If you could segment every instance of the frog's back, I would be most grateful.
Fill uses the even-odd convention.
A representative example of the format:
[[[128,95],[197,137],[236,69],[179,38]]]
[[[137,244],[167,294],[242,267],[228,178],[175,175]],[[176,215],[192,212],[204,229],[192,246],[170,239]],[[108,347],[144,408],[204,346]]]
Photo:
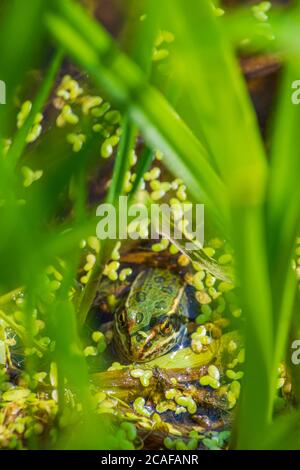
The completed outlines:
[[[126,302],[126,306],[128,310],[135,311],[142,309],[146,310],[149,316],[154,317],[164,315],[171,315],[175,313],[179,306],[181,298],[184,292],[185,287],[180,277],[169,270],[157,268],[153,268],[142,272],[138,275],[131,290]]]

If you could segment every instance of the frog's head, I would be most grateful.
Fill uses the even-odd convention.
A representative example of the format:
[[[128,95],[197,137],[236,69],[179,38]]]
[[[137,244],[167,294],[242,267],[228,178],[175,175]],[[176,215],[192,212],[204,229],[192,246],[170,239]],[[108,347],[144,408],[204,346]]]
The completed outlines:
[[[120,353],[127,359],[139,362],[147,361],[154,357],[159,356],[171,350],[178,340],[182,333],[183,324],[179,314],[179,305],[183,298],[184,287],[177,275],[176,277],[166,270],[150,269],[151,270],[139,274],[133,284],[129,295],[125,303],[116,313],[115,322],[115,343]]]

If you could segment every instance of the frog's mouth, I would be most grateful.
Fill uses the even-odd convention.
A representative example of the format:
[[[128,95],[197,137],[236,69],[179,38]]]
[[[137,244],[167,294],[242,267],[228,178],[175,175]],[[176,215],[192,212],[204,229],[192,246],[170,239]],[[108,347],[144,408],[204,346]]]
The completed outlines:
[[[162,329],[161,325],[157,325],[147,332],[143,331],[138,333],[131,338],[130,350],[132,359],[138,362],[145,362],[154,358],[165,354],[171,350],[179,341],[180,337],[184,335],[186,328],[186,324],[178,324],[176,321],[176,328],[170,328],[170,332],[167,328]]]

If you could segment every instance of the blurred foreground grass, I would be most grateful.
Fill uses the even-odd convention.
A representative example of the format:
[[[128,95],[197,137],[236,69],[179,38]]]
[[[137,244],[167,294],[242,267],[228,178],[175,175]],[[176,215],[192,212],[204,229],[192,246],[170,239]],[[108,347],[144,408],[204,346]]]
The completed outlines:
[[[299,433],[294,432],[298,419],[298,370],[294,367],[295,407],[282,417],[274,417],[274,405],[279,362],[289,356],[289,342],[298,332],[299,318],[296,271],[291,267],[299,225],[300,207],[298,140],[299,111],[291,102],[291,83],[300,77],[299,6],[287,11],[269,10],[265,1],[255,11],[245,8],[224,14],[217,2],[190,0],[188,6],[181,0],[126,2],[124,32],[115,40],[75,2],[67,0],[31,1],[9,0],[1,4],[1,54],[0,77],[7,85],[7,105],[0,107],[0,130],[4,144],[0,149],[0,260],[0,319],[18,333],[26,349],[27,388],[32,389],[42,361],[47,372],[51,363],[56,365],[54,383],[57,395],[50,406],[56,407],[54,421],[60,418],[63,431],[55,445],[70,448],[115,448],[120,445],[108,419],[95,417],[88,372],[81,342],[81,328],[94,298],[103,269],[114,247],[89,239],[97,261],[79,296],[76,282],[81,253],[80,242],[94,235],[96,224],[95,211],[88,206],[88,180],[94,171],[105,173],[106,159],[99,159],[99,141],[103,157],[109,157],[115,147],[117,155],[107,200],[117,205],[118,196],[123,193],[130,156],[137,134],[142,134],[146,148],[139,156],[138,181],[149,167],[154,150],[163,152],[165,165],[173,175],[182,178],[188,189],[191,200],[205,204],[208,223],[219,237],[228,239],[234,249],[239,300],[245,321],[243,331],[246,341],[245,373],[232,446],[238,448],[300,448]],[[242,47],[249,53],[283,51],[284,64],[276,112],[268,138],[267,151],[260,135],[255,114],[236,57],[236,49]],[[83,77],[92,81],[95,92],[114,104],[109,133],[98,135],[90,131],[89,115],[83,111],[80,134],[68,132],[67,142],[65,126],[77,124],[77,114],[69,108],[60,109],[59,97],[53,93],[66,70],[74,70],[69,60],[78,67]],[[154,49],[154,60],[161,63],[159,68],[149,71],[157,30],[173,32],[175,40],[166,67],[163,59],[170,53],[158,41]],[[65,382],[81,404],[67,420]],[[81,94],[72,80],[66,88],[75,98]],[[89,111],[95,105],[88,101],[90,91],[85,89],[83,106]],[[116,132],[119,123],[116,108],[123,114],[121,138]],[[64,420],[77,426],[70,439]],[[17,129],[15,122],[19,108],[21,124]],[[28,446],[36,448],[36,439],[32,437]],[[51,436],[42,446],[52,447]],[[45,331],[38,330],[41,320],[45,326]],[[20,302],[11,308],[11,298]]]

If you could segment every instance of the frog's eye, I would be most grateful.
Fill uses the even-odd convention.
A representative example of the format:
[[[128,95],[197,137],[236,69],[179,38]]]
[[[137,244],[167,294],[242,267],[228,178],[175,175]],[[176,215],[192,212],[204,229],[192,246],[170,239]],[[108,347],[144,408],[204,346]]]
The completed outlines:
[[[122,310],[121,311],[118,318],[119,322],[122,327],[125,327],[126,323],[126,319],[125,312],[126,311]]]
[[[136,314],[136,322],[137,324],[141,324],[144,318],[144,317],[143,313],[139,312]]]

